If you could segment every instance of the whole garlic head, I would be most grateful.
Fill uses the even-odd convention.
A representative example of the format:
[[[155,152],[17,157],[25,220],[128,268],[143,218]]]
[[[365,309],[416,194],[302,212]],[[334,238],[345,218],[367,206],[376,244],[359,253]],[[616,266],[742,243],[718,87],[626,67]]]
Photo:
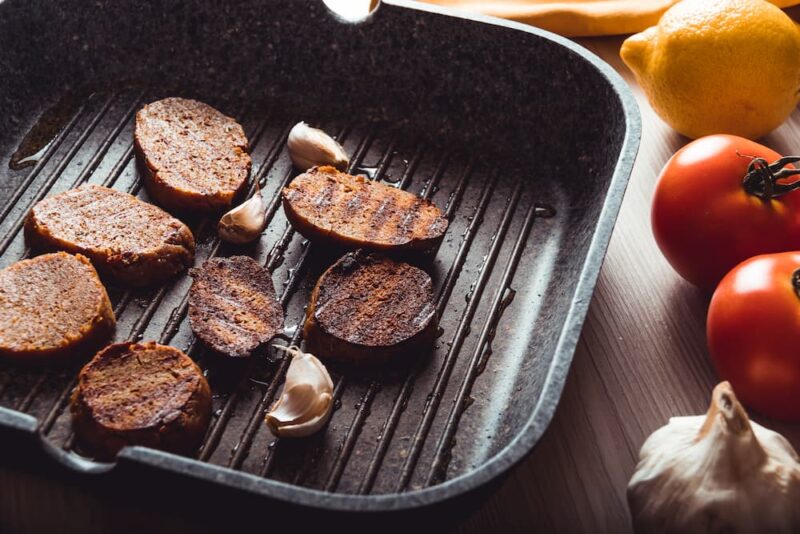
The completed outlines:
[[[305,171],[314,166],[332,165],[341,171],[345,171],[349,163],[349,157],[339,143],[322,130],[311,127],[304,122],[299,122],[290,131],[287,140],[287,146],[292,163],[301,171]]]
[[[218,236],[224,241],[235,244],[245,244],[257,240],[266,226],[266,205],[257,183],[256,190],[251,198],[222,216],[218,224]]]
[[[333,383],[328,372],[322,363],[313,355],[301,352],[297,346],[286,347],[275,345],[275,348],[289,353],[292,359],[288,369],[282,394],[266,415],[265,421],[275,435],[281,437],[303,437],[313,434],[326,424],[332,412],[333,402]]]
[[[800,461],[796,452],[783,436],[750,421],[728,382],[721,382],[714,390],[709,410],[705,416],[672,417],[667,425],[654,432],[645,442],[640,452],[640,461],[628,487],[628,499],[635,529],[639,532],[672,532],[691,533],[800,532]]]

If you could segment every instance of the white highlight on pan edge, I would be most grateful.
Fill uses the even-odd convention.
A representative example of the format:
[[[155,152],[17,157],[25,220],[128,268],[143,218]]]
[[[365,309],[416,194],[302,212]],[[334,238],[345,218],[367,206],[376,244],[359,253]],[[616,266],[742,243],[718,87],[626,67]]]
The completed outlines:
[[[359,21],[367,17],[377,7],[379,0],[323,0],[327,7],[344,19],[348,21],[355,22]]]

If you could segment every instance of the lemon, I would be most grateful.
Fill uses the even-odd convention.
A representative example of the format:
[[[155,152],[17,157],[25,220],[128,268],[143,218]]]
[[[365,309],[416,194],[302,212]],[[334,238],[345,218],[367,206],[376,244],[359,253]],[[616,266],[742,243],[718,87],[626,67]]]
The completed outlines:
[[[800,29],[783,11],[763,0],[685,0],[675,5],[664,14],[657,25],[630,37],[623,43],[620,54],[623,60],[635,74],[652,106],[665,121],[679,132],[691,138],[720,133],[733,134],[753,139],[763,136],[778,126],[789,116],[800,100]]]

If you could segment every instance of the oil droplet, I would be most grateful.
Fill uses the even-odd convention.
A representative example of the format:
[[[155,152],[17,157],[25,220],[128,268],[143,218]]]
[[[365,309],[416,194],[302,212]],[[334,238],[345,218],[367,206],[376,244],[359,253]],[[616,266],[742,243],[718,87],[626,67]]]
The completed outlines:
[[[501,311],[504,311],[513,301],[516,295],[516,290],[510,287],[508,287],[504,296],[501,303]]]
[[[287,277],[282,283],[284,287],[288,286],[292,281],[295,277],[295,275],[298,269],[296,267],[294,268],[289,268],[287,272]]]
[[[544,218],[550,218],[556,216],[556,210],[551,206],[547,204],[536,204],[534,213],[537,217]]]
[[[270,384],[268,382],[260,380],[250,377],[249,380],[251,382],[265,387],[269,387]]]
[[[379,173],[379,167],[357,166],[353,170],[353,174],[361,174],[367,176],[371,180],[375,180]]]
[[[476,281],[473,281],[469,288],[467,293],[465,296],[465,300],[466,302],[470,302],[474,294],[477,287],[478,280],[474,280]],[[484,263],[486,259],[486,256],[484,256],[484,261],[483,259]],[[483,263],[481,266],[482,267]]]
[[[13,156],[9,164],[10,168],[14,170],[19,170],[29,166],[33,165],[41,159],[53,141],[51,138],[41,149],[34,153],[16,160],[15,160]]]
[[[295,325],[289,326],[284,328],[283,333],[283,335],[289,338],[290,339],[294,337],[297,332],[298,328],[298,324],[293,324]]]
[[[35,164],[44,154],[55,138],[60,133],[70,120],[78,111],[81,101],[90,96],[86,94],[68,94],[41,115],[34,126],[26,135],[10,159],[9,166],[12,170],[19,170]]]

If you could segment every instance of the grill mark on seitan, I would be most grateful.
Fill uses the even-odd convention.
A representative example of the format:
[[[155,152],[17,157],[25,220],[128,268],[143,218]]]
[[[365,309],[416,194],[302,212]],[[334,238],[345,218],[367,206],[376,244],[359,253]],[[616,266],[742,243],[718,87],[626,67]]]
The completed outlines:
[[[207,261],[202,266],[191,271],[194,281],[190,292],[189,313],[192,330],[207,345],[218,352],[234,356],[247,356],[256,348],[276,335],[283,328],[283,311],[276,298],[270,274],[251,258],[243,256],[228,258],[215,258]]]
[[[386,252],[418,252],[424,254],[433,251],[440,243],[447,229],[447,221],[442,212],[433,204],[404,191],[368,179],[362,176],[352,176],[338,171],[332,167],[317,167],[299,176],[283,190],[283,203],[288,217],[294,228],[309,239],[322,241],[334,246],[357,247]]]
[[[96,344],[106,341],[115,328],[115,319],[107,293],[90,262],[84,256],[74,256],[61,252],[21,261],[0,272],[0,354],[13,358],[26,359],[65,355],[91,348]]]
[[[393,329],[392,324],[386,324],[389,317],[396,318],[398,309],[408,304],[407,297],[399,286],[407,281],[398,280],[397,276],[402,277],[407,273],[399,272],[395,265],[385,272],[373,273],[381,278],[373,281],[373,286],[369,288],[365,296],[369,305],[361,305],[357,307],[349,329],[344,338],[351,342],[366,345],[382,345],[393,344],[414,334],[417,330],[411,329],[405,332],[400,329]],[[384,335],[379,339],[375,339],[376,328],[382,335],[386,332],[397,334],[397,338],[388,338]]]
[[[202,379],[195,371],[193,363],[182,356],[178,349],[166,350],[151,346],[129,346],[112,357],[108,356],[99,358],[88,365],[82,390],[97,422],[115,430],[127,430],[144,429],[173,421]],[[130,399],[138,397],[139,402],[131,404]]]
[[[336,190],[337,185],[334,180],[326,180],[323,185],[323,187],[319,194],[315,199],[313,203],[315,207],[322,209],[327,208],[334,204],[335,200],[334,194]]]
[[[144,445],[177,452],[189,452],[199,445],[210,419],[211,393],[208,384],[197,365],[185,354],[177,349],[152,342],[140,343],[127,342],[108,346],[102,350],[81,370],[78,382],[71,399],[71,411],[76,432],[81,441],[100,457],[111,457],[124,445]]]
[[[376,209],[372,212],[372,216],[367,225],[366,239],[371,241],[376,239],[378,236],[380,231],[387,226],[387,219],[389,215],[386,210],[391,208],[392,201],[389,197],[382,200]]]
[[[188,227],[156,206],[142,202],[129,194],[96,185],[86,185],[44,199],[33,207],[26,222],[26,234],[32,245],[45,249],[58,249],[84,254],[100,269],[121,281],[137,285],[145,285],[163,280],[191,265],[194,254],[194,239]]]
[[[415,224],[420,218],[420,203],[413,203],[408,208],[405,214],[405,216],[398,220],[398,225],[396,229],[396,234],[401,235],[406,238],[414,233],[417,229]]]
[[[360,188],[354,190],[350,199],[343,208],[343,212],[341,216],[342,220],[352,220],[353,217],[358,217],[359,211],[363,210],[369,213],[373,212],[372,205],[374,200],[369,194],[368,190],[365,188]],[[350,193],[351,191],[346,190],[345,193]]]
[[[423,348],[433,340],[436,322],[431,278],[425,272],[408,264],[395,262],[379,255],[356,251],[343,257],[323,274],[313,292],[305,327],[309,348],[316,350],[323,356],[353,361],[380,360]]]
[[[135,137],[137,153],[145,171],[145,185],[152,196],[168,209],[182,211],[214,212],[231,207],[234,199],[246,186],[251,166],[251,158],[247,152],[248,142],[242,127],[232,118],[201,102],[179,98],[167,98],[144,106],[137,114]]]

